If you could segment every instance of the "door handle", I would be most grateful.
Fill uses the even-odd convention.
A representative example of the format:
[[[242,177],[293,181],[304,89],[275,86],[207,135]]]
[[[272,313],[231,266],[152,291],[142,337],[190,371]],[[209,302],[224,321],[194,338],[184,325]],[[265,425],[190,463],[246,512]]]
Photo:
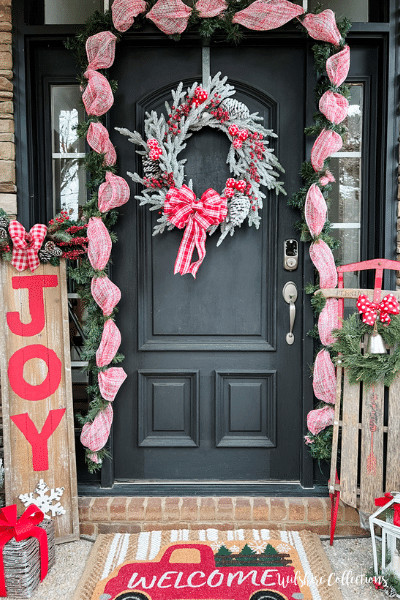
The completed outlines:
[[[285,302],[289,304],[289,332],[286,336],[286,341],[288,345],[293,345],[295,338],[293,332],[296,314],[296,310],[295,303],[297,299],[298,294],[297,289],[295,283],[290,281],[286,283],[283,289],[283,297]]]

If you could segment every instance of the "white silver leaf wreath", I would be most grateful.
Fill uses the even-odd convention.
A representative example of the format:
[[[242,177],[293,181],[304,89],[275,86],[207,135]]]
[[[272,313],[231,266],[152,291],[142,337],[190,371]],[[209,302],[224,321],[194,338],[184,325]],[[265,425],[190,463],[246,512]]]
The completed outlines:
[[[244,142],[241,148],[235,148],[232,143],[226,160],[233,178],[244,180],[248,183],[247,193],[254,199],[251,205],[249,198],[238,191],[232,198],[228,198],[228,215],[221,225],[208,229],[210,235],[220,228],[219,245],[228,234],[233,235],[236,227],[240,227],[247,217],[248,224],[258,228],[261,220],[259,213],[266,196],[261,187],[286,194],[282,181],[279,181],[279,172],[284,172],[272,148],[268,147],[269,139],[278,137],[274,132],[262,126],[263,118],[257,113],[251,114],[247,106],[233,97],[236,92],[235,88],[227,82],[227,78],[218,73],[202,89],[206,91],[209,99],[218,97],[218,104],[215,108],[220,107],[228,113],[229,119],[223,123],[212,114],[207,101],[198,105],[192,104],[189,113],[179,120],[179,133],[171,134],[165,115],[153,111],[146,113],[144,139],[138,131],[132,132],[125,128],[115,128],[141,149],[135,151],[141,155],[144,177],[136,173],[127,172],[133,181],[143,185],[143,190],[135,198],[139,200],[141,205],[149,205],[149,210],[162,212],[154,229],[153,235],[175,228],[163,212],[165,199],[170,186],[166,185],[155,189],[148,186],[148,181],[143,178],[148,176],[157,178],[161,173],[172,174],[175,187],[180,188],[184,183],[193,189],[192,181],[185,181],[185,160],[178,157],[186,147],[187,141],[193,133],[207,126],[224,132],[232,142],[228,129],[233,124],[253,134],[263,135],[264,149],[261,160],[253,158],[250,144]],[[176,90],[172,91],[172,104],[165,103],[166,114],[170,115],[178,107],[195,97],[196,83],[184,91],[182,81]],[[148,139],[156,139],[162,152],[158,160],[150,160],[149,155],[150,148],[147,143]],[[259,181],[249,177],[249,165],[255,159]]]

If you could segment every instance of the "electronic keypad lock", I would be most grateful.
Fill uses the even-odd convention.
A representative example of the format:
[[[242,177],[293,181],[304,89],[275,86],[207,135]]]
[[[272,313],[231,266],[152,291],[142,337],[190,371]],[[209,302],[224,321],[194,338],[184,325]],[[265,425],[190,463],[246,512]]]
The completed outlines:
[[[289,239],[284,241],[284,269],[288,271],[293,271],[297,269],[298,265],[298,244],[297,240],[293,239]]]

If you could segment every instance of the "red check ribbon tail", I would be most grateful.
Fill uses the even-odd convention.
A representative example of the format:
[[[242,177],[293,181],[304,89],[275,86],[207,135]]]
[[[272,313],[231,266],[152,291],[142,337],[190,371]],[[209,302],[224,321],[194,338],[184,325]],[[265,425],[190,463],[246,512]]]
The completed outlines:
[[[205,246],[206,236],[205,230],[199,226],[197,222],[190,216],[180,245],[175,263],[174,274],[178,273],[182,275],[190,273],[196,278],[196,274],[204,259],[206,254]],[[191,263],[195,246],[198,253],[198,260]]]

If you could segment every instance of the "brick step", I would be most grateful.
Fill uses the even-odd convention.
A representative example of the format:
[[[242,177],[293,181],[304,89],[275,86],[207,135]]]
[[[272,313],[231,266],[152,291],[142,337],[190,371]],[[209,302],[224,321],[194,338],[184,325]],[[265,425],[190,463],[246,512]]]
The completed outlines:
[[[330,498],[312,498],[236,497],[79,497],[79,510],[81,529],[81,534],[93,536],[99,533],[125,532],[132,533],[154,529],[177,529],[181,528],[196,529],[213,526],[220,529],[243,528],[259,528],[291,530],[307,529],[322,535],[329,535],[330,509]],[[360,528],[358,513],[355,509],[340,504],[336,535],[367,535],[366,531]]]

